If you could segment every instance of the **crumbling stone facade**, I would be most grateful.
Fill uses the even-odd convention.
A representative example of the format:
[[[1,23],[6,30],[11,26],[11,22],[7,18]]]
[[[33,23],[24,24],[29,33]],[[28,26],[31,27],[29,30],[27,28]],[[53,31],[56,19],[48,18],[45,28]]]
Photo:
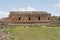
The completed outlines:
[[[11,23],[9,24],[20,25],[57,25],[55,26],[59,25],[60,27],[60,21],[58,21],[56,16],[51,16],[51,14],[47,12],[43,11],[11,11],[9,15],[9,17],[5,18],[6,19],[2,22],[4,25],[4,22],[8,24]]]
[[[27,24],[26,23],[31,24],[34,23],[32,24],[40,23],[38,24],[45,23],[49,23],[55,21],[57,21],[57,18],[53,16],[51,16],[51,14],[47,12],[43,11],[11,11],[9,16],[11,20],[11,22],[16,23],[21,23],[25,24],[23,23]]]
[[[33,22],[31,23],[36,23],[47,22],[56,21],[58,19],[56,17],[52,16],[50,15],[52,14],[42,11],[11,11],[9,16],[11,20],[11,22],[16,22],[17,23],[21,22],[20,23],[22,22],[25,23],[23,22],[28,23],[26,22],[30,23]]]

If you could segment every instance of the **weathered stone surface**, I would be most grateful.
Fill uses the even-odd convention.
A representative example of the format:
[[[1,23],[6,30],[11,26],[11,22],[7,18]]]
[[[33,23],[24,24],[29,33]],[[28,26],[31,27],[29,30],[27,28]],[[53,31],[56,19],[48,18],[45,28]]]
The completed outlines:
[[[0,24],[5,25],[13,25],[11,24],[16,25],[26,25],[24,24],[28,25],[31,24],[34,25],[32,24],[39,25],[56,25],[56,26],[60,25],[60,22],[58,21],[56,16],[51,16],[51,14],[47,12],[43,11],[11,11],[9,15],[10,16],[1,20],[3,21],[0,21]]]
[[[48,18],[52,17],[50,16],[52,15],[48,13],[43,11],[29,11],[31,12],[27,11],[19,11],[21,12],[17,11],[15,12],[13,11],[9,13],[11,14],[9,16],[11,20],[11,22],[23,22],[21,23],[25,22],[27,23],[28,22],[33,22],[31,23],[36,22],[49,22]],[[19,19],[20,17],[20,21]],[[29,19],[30,17],[30,21]]]
[[[6,30],[0,30],[0,40],[10,40],[10,33],[5,31]]]

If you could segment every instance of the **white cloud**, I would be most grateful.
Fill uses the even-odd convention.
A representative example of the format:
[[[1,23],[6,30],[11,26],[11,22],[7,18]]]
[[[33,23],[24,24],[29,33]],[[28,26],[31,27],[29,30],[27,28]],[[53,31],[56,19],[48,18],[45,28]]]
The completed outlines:
[[[55,4],[54,7],[59,8],[60,8],[60,2],[59,2]]]
[[[0,19],[8,16],[9,13],[4,11],[0,11]]]
[[[31,7],[23,8],[15,9],[17,8],[12,7],[10,11],[39,11],[37,10],[36,9]],[[0,19],[3,18],[8,17],[9,13],[9,10],[8,12],[4,11],[1,11],[0,9]]]
[[[31,7],[23,8],[15,9],[17,8],[12,7],[11,10],[7,12],[5,11],[1,11],[0,9],[0,19],[3,18],[8,17],[10,11],[38,11],[39,10],[35,10],[37,9]]]
[[[21,8],[17,9],[16,8],[12,8],[11,11],[39,11],[37,10],[36,9],[29,6],[30,7],[25,8]]]

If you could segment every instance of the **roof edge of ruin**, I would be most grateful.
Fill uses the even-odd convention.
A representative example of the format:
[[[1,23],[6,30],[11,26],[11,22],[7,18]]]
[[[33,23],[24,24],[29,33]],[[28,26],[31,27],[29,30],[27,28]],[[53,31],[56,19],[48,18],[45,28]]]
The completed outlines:
[[[42,12],[46,14],[52,14],[46,11],[10,11],[10,13],[16,12]],[[15,14],[16,13],[14,13],[14,14]]]

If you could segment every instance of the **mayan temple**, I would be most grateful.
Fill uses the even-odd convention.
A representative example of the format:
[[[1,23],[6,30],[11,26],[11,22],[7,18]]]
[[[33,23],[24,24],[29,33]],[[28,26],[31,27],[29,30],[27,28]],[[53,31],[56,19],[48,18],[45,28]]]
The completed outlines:
[[[51,16],[51,13],[50,13],[43,11],[11,11],[8,17],[6,18],[2,21],[1,22],[3,25],[4,23],[7,24],[20,25],[47,25],[60,26],[60,24],[59,19],[58,21],[56,16]]]

